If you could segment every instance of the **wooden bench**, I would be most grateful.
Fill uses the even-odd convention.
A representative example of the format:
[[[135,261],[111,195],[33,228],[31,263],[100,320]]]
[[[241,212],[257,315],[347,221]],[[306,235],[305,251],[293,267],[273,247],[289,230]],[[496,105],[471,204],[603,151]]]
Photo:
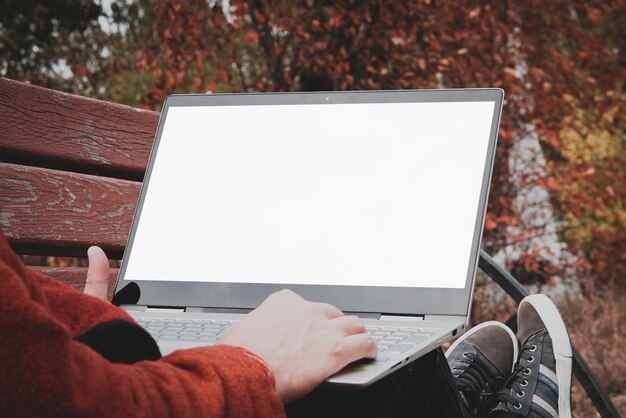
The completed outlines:
[[[99,244],[112,259],[120,259],[123,253],[159,116],[157,112],[147,111],[49,90],[18,82],[0,78],[0,226],[15,251],[20,254],[86,257],[86,250],[90,245]],[[39,267],[37,269],[82,290],[87,268],[53,268]],[[118,272],[115,268],[111,274],[116,277]]]
[[[85,257],[89,245],[99,244],[111,259],[121,259],[126,243],[159,116],[157,112],[147,111],[58,92],[23,83],[0,78],[0,226],[17,254]],[[574,372],[603,417],[619,417],[617,410],[579,353],[575,350]],[[527,294],[518,281],[482,251],[479,267],[518,302]],[[86,267],[33,267],[82,290],[86,276]],[[113,268],[111,275],[116,278],[119,270]],[[114,285],[111,279],[110,298]],[[508,322],[514,327],[512,317]]]

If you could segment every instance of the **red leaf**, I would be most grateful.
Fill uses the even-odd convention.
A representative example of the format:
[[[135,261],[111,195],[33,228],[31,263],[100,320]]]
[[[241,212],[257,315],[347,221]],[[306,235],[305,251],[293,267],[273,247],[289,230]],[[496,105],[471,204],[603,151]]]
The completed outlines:
[[[253,43],[258,44],[259,42],[259,35],[256,31],[250,30],[248,31],[247,31],[244,37],[244,41],[248,43]]]
[[[498,225],[494,220],[489,217],[485,220],[485,229],[488,230],[493,230],[497,228],[498,226]]]

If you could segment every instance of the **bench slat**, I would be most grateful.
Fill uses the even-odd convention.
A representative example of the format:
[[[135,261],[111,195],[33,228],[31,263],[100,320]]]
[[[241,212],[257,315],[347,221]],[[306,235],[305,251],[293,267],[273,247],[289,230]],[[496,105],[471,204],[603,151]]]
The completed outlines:
[[[87,275],[87,267],[55,267],[33,266],[29,268],[47,275],[59,280],[83,292]],[[112,268],[109,276],[108,299],[110,302],[115,288],[115,284],[119,273],[119,269],[114,269]]]
[[[148,111],[55,91],[11,80],[0,78],[0,161],[17,163],[136,180],[142,180],[159,118],[159,112]]]
[[[125,180],[114,179],[42,168],[29,167],[0,162],[0,226],[15,251],[22,254],[62,255],[84,257],[86,247],[96,244],[103,248],[111,258],[121,258],[127,239],[140,189],[142,183]]]

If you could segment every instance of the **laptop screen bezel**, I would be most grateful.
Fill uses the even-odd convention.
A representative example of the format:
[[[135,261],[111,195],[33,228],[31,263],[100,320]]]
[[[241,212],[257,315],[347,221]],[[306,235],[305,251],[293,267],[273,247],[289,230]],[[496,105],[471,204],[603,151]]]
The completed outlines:
[[[272,292],[286,288],[290,289],[310,300],[330,303],[347,312],[405,315],[452,315],[465,316],[469,314],[489,189],[504,94],[501,89],[458,89],[336,92],[217,94],[199,95],[170,95],[164,104],[127,244],[116,287],[116,294],[131,284],[136,290],[134,300],[120,302],[146,306],[186,307],[247,310],[256,307]],[[204,106],[281,105],[316,104],[466,102],[485,102],[494,102],[490,133],[472,244],[472,248],[464,288],[384,287],[341,286],[337,285],[303,285],[166,281],[129,281],[125,279],[128,255],[132,252],[132,245],[136,232],[168,111],[172,107]],[[168,262],[183,263],[186,260],[168,260]],[[445,266],[441,266],[441,274],[445,274]]]

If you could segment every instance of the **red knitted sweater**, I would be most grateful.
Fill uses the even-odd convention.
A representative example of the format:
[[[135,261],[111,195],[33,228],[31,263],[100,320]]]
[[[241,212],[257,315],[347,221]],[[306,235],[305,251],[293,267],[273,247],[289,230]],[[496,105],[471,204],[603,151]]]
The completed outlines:
[[[132,320],[124,311],[110,304],[87,295],[46,276],[27,269],[12,252],[5,238],[0,231],[0,417],[135,417],[283,417],[285,412],[272,381],[259,362],[251,358],[243,349],[225,346],[208,347],[177,351],[157,361],[140,361],[131,365],[110,362],[88,346],[73,339],[99,323],[116,319]]]

